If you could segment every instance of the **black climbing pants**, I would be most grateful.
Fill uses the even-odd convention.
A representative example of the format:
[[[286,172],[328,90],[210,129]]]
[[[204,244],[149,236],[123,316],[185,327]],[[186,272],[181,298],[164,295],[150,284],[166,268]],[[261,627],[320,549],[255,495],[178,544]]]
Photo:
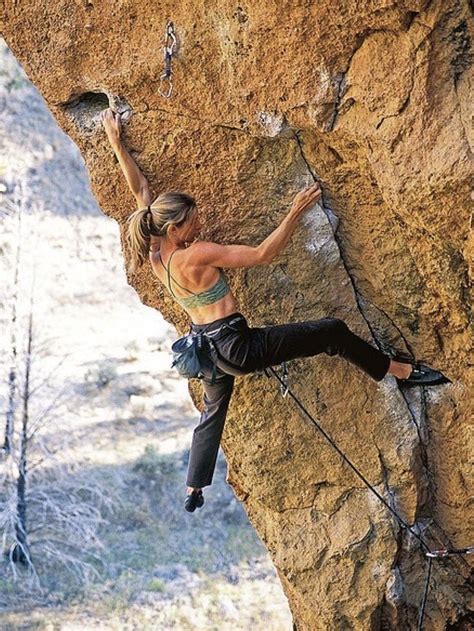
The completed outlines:
[[[343,320],[331,317],[285,324],[251,328],[242,314],[237,312],[211,323],[191,325],[191,332],[202,332],[213,339],[219,355],[215,383],[211,385],[212,364],[203,369],[204,408],[199,423],[193,431],[186,484],[192,487],[204,487],[211,484],[228,407],[230,402],[235,376],[250,373],[297,358],[313,356],[322,353],[340,356],[357,366],[376,381],[381,381],[389,369],[390,357],[352,332]]]

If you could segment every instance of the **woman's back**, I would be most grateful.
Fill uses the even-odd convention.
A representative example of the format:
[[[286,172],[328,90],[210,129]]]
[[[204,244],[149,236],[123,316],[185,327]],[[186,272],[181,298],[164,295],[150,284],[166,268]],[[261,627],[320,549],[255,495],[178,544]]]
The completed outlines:
[[[223,270],[209,265],[200,265],[196,266],[193,262],[193,255],[199,246],[198,241],[187,248],[177,248],[169,254],[162,254],[161,250],[155,250],[151,252],[151,260],[154,272],[166,286],[175,299],[189,314],[195,323],[205,323],[237,311],[237,304],[228,284]],[[215,276],[216,269],[220,272],[217,280]],[[181,270],[186,270],[186,276]]]
[[[185,308],[195,308],[215,303],[230,291],[229,287],[222,269],[219,269],[219,277],[215,283],[210,287],[198,292],[194,292],[188,288],[180,284],[171,274],[171,259],[177,250],[174,250],[168,260],[168,265],[165,265],[159,251],[158,255],[160,262],[167,273],[167,280],[169,290],[180,304]],[[172,283],[174,283],[191,294],[189,297],[178,297],[172,289]]]

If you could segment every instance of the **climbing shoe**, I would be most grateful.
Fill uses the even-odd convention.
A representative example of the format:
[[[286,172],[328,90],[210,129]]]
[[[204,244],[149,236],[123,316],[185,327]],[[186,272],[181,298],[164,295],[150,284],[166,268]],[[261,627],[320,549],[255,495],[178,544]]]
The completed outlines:
[[[204,503],[204,499],[202,489],[197,490],[199,491],[194,490],[189,494],[186,497],[184,505],[186,510],[193,513],[197,506],[198,507],[202,507]]]
[[[432,386],[447,383],[452,383],[452,381],[446,377],[439,371],[435,370],[424,364],[418,362],[412,365],[412,371],[409,377],[405,379],[396,378],[398,385],[415,385]],[[403,361],[402,359],[397,361]]]

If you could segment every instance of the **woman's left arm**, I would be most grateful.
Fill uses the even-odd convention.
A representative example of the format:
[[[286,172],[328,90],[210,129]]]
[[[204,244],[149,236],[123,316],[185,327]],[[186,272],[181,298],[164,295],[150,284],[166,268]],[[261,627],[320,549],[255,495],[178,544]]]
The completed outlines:
[[[115,114],[110,107],[101,113],[101,120],[105,129],[108,138],[125,176],[130,189],[137,201],[138,207],[142,208],[151,204],[151,196],[147,180],[121,141],[120,135],[122,130],[120,116],[119,114]]]

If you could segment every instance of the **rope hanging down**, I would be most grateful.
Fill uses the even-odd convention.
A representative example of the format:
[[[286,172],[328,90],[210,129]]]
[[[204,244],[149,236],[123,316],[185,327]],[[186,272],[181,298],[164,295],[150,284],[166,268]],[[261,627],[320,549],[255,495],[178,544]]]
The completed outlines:
[[[425,583],[422,600],[419,613],[418,620],[417,631],[422,631],[423,622],[424,618],[425,610],[430,581],[431,573],[433,558],[429,556],[428,560],[428,564],[425,579]]]
[[[173,86],[171,76],[172,72],[171,67],[171,62],[174,48],[176,44],[176,38],[174,32],[173,22],[168,21],[165,31],[165,44],[163,48],[165,63],[165,70],[160,78],[159,92],[163,97],[168,98],[171,96]],[[167,79],[169,84],[167,93],[163,93],[162,89],[162,85]],[[171,39],[171,44],[168,43]]]
[[[270,371],[280,383],[281,394],[285,397],[288,393],[298,406],[311,421],[325,438],[369,489],[384,505],[388,509],[401,525],[409,531],[419,542],[428,561],[428,563],[423,596],[419,614],[417,630],[421,631],[423,623],[427,597],[430,582],[432,563],[434,558],[443,558],[451,555],[474,554],[474,546],[459,549],[449,548],[451,549],[431,550],[420,535],[418,534],[378,492],[359,470],[344,453],[330,436],[306,409],[289,387],[288,382],[288,371],[286,362],[283,362],[283,378],[271,367],[262,369],[268,377],[270,376],[267,371]]]

